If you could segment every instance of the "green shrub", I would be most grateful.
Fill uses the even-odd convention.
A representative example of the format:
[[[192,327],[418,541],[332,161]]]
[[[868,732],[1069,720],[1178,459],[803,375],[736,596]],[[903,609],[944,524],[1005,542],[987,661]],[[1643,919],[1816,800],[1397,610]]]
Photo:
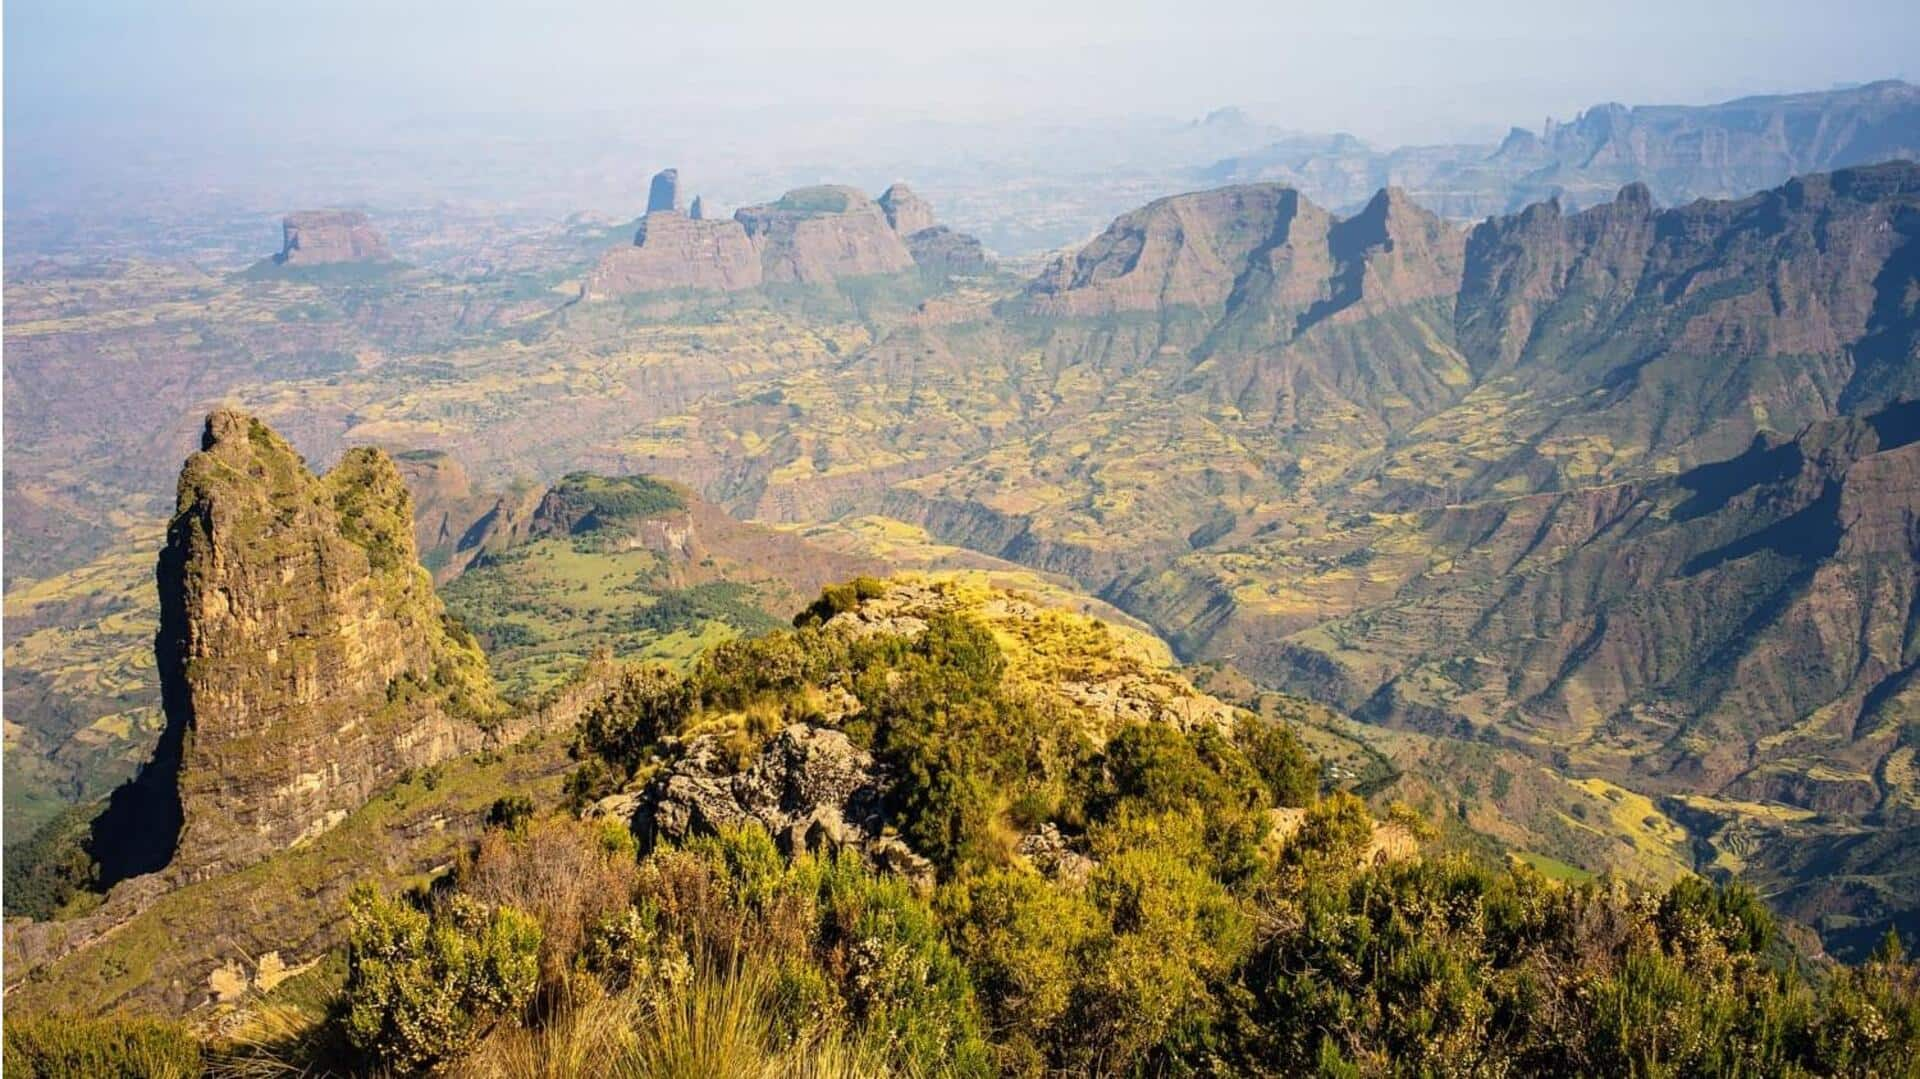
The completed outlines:
[[[1225,880],[1238,880],[1253,870],[1258,845],[1268,829],[1269,789],[1245,757],[1231,743],[1210,728],[1184,732],[1160,725],[1137,723],[1123,728],[1109,743],[1104,754],[1102,779],[1089,800],[1088,815],[1095,823],[1123,812],[1136,817],[1175,813],[1201,823],[1205,847],[1195,853],[1210,870]]]
[[[1295,807],[1310,805],[1319,792],[1320,765],[1287,727],[1279,723],[1245,715],[1235,724],[1234,741],[1249,763],[1266,785],[1273,805]]]
[[[77,895],[95,887],[99,869],[88,850],[93,822],[103,812],[103,802],[90,802],[69,807],[35,830],[25,841],[7,850],[4,868],[4,901],[6,914],[45,920],[52,918]]]
[[[1300,828],[1288,841],[1283,856],[1283,862],[1309,871],[1334,875],[1356,864],[1372,838],[1372,820],[1363,801],[1346,792],[1337,792],[1309,806]]]
[[[541,927],[526,916],[506,906],[489,911],[470,899],[456,897],[434,916],[362,888],[351,901],[345,1024],[348,1042],[371,1063],[401,1073],[425,1072],[460,1055],[498,1020],[515,1015],[524,1007],[538,982]]]
[[[4,1025],[4,1073],[12,1079],[97,1079],[116,1076],[161,1079],[198,1076],[202,1070],[201,1044],[181,1025],[157,1020],[118,1017],[98,1019],[57,1016],[32,1017],[8,1015]]]
[[[496,799],[489,810],[487,821],[489,827],[503,828],[512,831],[522,829],[533,816],[535,809],[532,799],[525,795],[510,795]]]
[[[607,781],[612,787],[629,778],[665,736],[679,730],[694,703],[688,681],[663,666],[625,667],[603,698],[587,710],[576,732],[573,754],[586,761],[597,760],[620,769],[620,775]]]
[[[794,626],[802,628],[819,625],[839,614],[856,609],[861,602],[883,596],[887,588],[885,581],[870,577],[862,576],[840,584],[827,586],[816,600],[795,617]]]

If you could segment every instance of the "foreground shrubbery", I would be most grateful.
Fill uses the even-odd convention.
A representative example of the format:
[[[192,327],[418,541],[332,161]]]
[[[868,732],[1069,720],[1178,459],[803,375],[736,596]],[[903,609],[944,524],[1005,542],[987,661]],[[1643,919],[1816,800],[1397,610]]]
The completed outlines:
[[[1777,938],[1771,916],[1750,892],[1686,880],[1661,893],[1608,882],[1563,886],[1524,868],[1490,868],[1458,855],[1376,865],[1366,856],[1375,828],[1364,804],[1345,794],[1317,800],[1315,763],[1283,728],[1245,720],[1230,732],[1128,723],[1099,741],[1059,702],[1021,691],[989,629],[963,613],[934,614],[918,636],[856,638],[819,627],[878,591],[860,581],[830,592],[799,619],[801,630],[717,647],[689,676],[637,672],[582,729],[583,800],[640,774],[674,735],[720,716],[749,717],[736,733],[747,745],[787,721],[830,722],[873,751],[895,778],[889,800],[902,835],[937,866],[940,882],[927,899],[945,944],[959,961],[997,1071],[1020,1073],[1423,1074],[1913,1074],[1920,1043],[1920,989],[1912,965],[1891,959],[1855,969],[1806,969]],[[1046,823],[1060,829],[1088,859],[1083,871],[1045,876],[1011,853],[1012,838]],[[1272,842],[1270,806],[1313,804],[1287,843]],[[859,707],[838,721],[821,717],[823,687],[851,695]]]
[[[788,722],[836,725],[895,776],[889,807],[904,839],[949,877],[1008,863],[1013,838],[1049,820],[1080,834],[1129,804],[1131,813],[1196,812],[1207,821],[1209,850],[1229,876],[1246,871],[1269,805],[1304,805],[1317,789],[1318,766],[1286,729],[1249,720],[1228,735],[1202,728],[1188,733],[1140,722],[1124,727],[1105,748],[1095,744],[1096,731],[1059,701],[1007,677],[1008,662],[988,627],[963,612],[934,613],[916,636],[875,635],[859,639],[820,628],[821,621],[877,594],[881,584],[863,579],[830,590],[800,618],[803,629],[717,645],[685,676],[657,667],[630,671],[583,723],[575,750],[583,762],[572,783],[577,805],[623,786],[658,757],[663,741],[701,724],[732,723],[742,762],[760,741]],[[823,714],[827,687],[858,705],[837,720]]]
[[[450,891],[413,905],[366,895],[356,897],[349,976],[338,1018],[363,1063],[405,1073],[452,1065],[479,1072],[512,1071],[511,1061],[592,1059],[594,1075],[818,1074],[823,1061],[859,1075],[885,1070],[986,1075],[993,1069],[967,972],[948,946],[934,910],[902,880],[872,873],[854,855],[783,857],[763,831],[730,834],[638,859],[623,831],[551,818],[516,831],[494,830]]]
[[[932,615],[919,635],[855,637],[814,626],[718,647],[686,677],[655,668],[630,670],[580,726],[576,806],[646,777],[688,733],[719,734],[739,767],[785,722],[835,725],[887,768],[889,817],[934,869],[919,882],[873,870],[853,852],[783,852],[757,827],[643,852],[624,824],[538,814],[529,800],[501,797],[478,847],[430,892],[401,898],[355,895],[346,977],[320,1036],[272,1050],[280,1062],[402,1074],[685,1076],[990,1075],[1920,1075],[1920,976],[1892,939],[1861,968],[1819,966],[1793,955],[1755,895],[1690,879],[1657,891],[1605,881],[1575,886],[1445,853],[1389,862],[1368,808],[1351,794],[1318,795],[1314,763],[1287,730],[1251,720],[1183,729],[1139,720],[1098,721],[1019,678],[990,628],[960,612]],[[806,620],[815,623],[861,598],[858,584]],[[1393,814],[1404,832],[1424,827],[1404,806]]]
[[[152,1079],[184,1079],[202,1074],[202,1054],[199,1043],[182,1025],[147,1019],[85,1019],[55,1016],[30,1018],[9,1016],[5,1022],[4,1073],[11,1079],[95,1079],[118,1076]]]
[[[1328,799],[1279,858],[1264,859],[1236,885],[1218,878],[1205,825],[1176,815],[1129,815],[1096,848],[1097,866],[1078,882],[1053,881],[1021,867],[996,867],[947,880],[929,893],[875,873],[850,854],[783,857],[758,829],[640,855],[603,826],[552,818],[489,835],[456,886],[428,904],[438,913],[399,914],[404,905],[359,899],[355,954],[392,953],[393,940],[414,949],[379,979],[351,977],[340,1013],[359,1041],[356,1016],[383,1016],[362,1060],[403,1071],[434,1062],[477,1074],[1911,1075],[1920,1041],[1920,980],[1913,965],[1884,948],[1874,961],[1809,977],[1793,964],[1752,893],[1685,880],[1662,893],[1606,884],[1567,886],[1525,869],[1494,871],[1454,856],[1363,867],[1355,857],[1366,835],[1352,827],[1355,802]],[[474,970],[526,987],[483,1023],[465,1002]],[[520,936],[502,960],[475,966],[445,954],[500,956],[480,927],[509,923],[550,927]],[[434,940],[441,927],[477,935],[458,946]],[[456,1037],[420,1017],[455,1016]],[[391,1001],[419,1007],[419,1018],[394,1016]]]

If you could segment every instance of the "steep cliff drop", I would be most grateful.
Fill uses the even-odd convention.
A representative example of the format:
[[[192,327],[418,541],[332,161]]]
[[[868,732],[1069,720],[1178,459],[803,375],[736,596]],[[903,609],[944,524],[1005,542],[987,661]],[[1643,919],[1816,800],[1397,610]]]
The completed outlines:
[[[176,510],[157,569],[162,618],[155,648],[167,723],[154,757],[137,779],[119,790],[94,828],[93,849],[105,884],[165,867],[186,882],[240,867],[321,835],[406,771],[477,749],[503,709],[478,645],[448,618],[416,556],[409,495],[393,462],[378,449],[351,450],[333,470],[317,478],[290,446],[258,419],[223,409],[208,417],[201,450],[188,459],[180,477]]]

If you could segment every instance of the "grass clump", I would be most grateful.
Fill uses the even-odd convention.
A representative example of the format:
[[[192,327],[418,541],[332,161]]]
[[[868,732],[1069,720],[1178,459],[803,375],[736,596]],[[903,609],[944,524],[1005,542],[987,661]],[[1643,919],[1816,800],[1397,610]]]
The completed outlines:
[[[35,1017],[7,1017],[4,1038],[4,1072],[15,1079],[94,1079],[105,1076],[137,1076],[152,1079],[187,1079],[202,1073],[202,1051],[199,1042],[180,1024],[150,1019],[114,1017],[96,1018],[51,1015]]]

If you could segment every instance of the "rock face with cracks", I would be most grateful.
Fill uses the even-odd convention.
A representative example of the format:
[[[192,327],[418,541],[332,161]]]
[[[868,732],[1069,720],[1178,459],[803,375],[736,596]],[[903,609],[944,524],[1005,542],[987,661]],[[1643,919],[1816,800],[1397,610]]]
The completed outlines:
[[[721,736],[706,735],[693,738],[669,768],[636,794],[614,796],[595,807],[598,815],[628,818],[643,839],[674,842],[750,822],[764,827],[785,851],[852,848],[877,864],[916,878],[931,880],[932,866],[886,830],[884,795],[890,778],[869,753],[855,745],[842,731],[796,722],[773,736],[744,770],[734,770]]]
[[[316,477],[289,445],[258,419],[224,409],[208,417],[201,450],[187,460],[158,570],[162,625],[154,643],[168,723],[154,758],[135,781],[118,792],[95,834],[108,881],[164,866],[187,882],[247,865],[325,833],[406,771],[478,749],[502,711],[483,655],[469,635],[449,621],[416,557],[409,495],[395,464],[378,449],[353,449],[328,473]]]

